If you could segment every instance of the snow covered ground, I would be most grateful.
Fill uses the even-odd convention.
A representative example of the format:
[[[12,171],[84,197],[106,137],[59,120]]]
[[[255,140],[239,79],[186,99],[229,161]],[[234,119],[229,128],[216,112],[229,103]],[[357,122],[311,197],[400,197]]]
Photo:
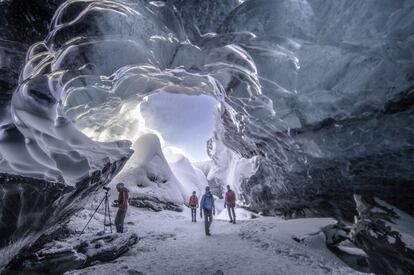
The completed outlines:
[[[211,229],[212,236],[205,236],[203,223],[199,217],[198,223],[192,223],[189,209],[185,208],[183,213],[168,211],[156,212],[130,207],[126,218],[125,233],[136,233],[139,238],[138,244],[121,257],[114,261],[89,267],[85,269],[68,272],[70,274],[226,274],[360,274],[345,264],[327,249],[324,234],[321,229],[337,222],[330,218],[286,220],[274,217],[262,217],[241,208],[236,209],[238,223],[235,225],[228,222],[227,209],[223,209],[224,201],[216,197],[216,205],[217,215]],[[174,202],[180,205],[187,201],[192,190],[196,190],[199,197],[207,182],[201,170],[193,166],[183,154],[167,148],[163,149],[158,136],[154,134],[147,134],[140,137],[134,144],[135,152],[120,173],[110,184],[111,188],[119,181],[125,182],[130,191],[130,197],[140,193],[152,195],[162,200]],[[87,208],[73,217],[69,226],[76,231],[81,230],[100,200],[98,195]],[[95,233],[103,229],[102,207],[85,231]],[[116,191],[113,187],[110,200],[116,198]],[[112,210],[112,218],[114,218],[116,209]]]
[[[336,222],[329,218],[286,220],[273,217],[261,217],[253,219],[249,219],[246,211],[239,209],[237,213],[243,214],[244,219],[235,224],[228,223],[225,213],[218,213],[219,220],[214,220],[211,228],[212,236],[208,237],[204,234],[204,225],[200,218],[196,224],[191,222],[189,210],[187,208],[181,213],[169,211],[155,212],[130,207],[125,222],[126,232],[136,232],[140,240],[129,252],[112,262],[97,265],[81,270],[70,271],[66,274],[204,274],[346,274],[361,274],[348,267],[326,248],[325,241],[321,228]],[[90,212],[85,210],[72,218],[70,228],[78,230],[85,224]],[[86,232],[92,232],[102,230],[102,215],[97,213]]]

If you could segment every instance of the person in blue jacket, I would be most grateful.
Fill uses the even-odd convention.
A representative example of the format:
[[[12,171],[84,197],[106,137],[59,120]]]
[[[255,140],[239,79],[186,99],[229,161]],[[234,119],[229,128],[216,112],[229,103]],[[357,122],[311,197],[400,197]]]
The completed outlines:
[[[215,215],[215,209],[214,198],[210,191],[210,188],[207,186],[205,190],[205,194],[202,197],[200,205],[200,217],[203,218],[203,212],[204,214],[205,232],[207,236],[210,236],[210,226],[212,222],[213,218],[213,215]]]

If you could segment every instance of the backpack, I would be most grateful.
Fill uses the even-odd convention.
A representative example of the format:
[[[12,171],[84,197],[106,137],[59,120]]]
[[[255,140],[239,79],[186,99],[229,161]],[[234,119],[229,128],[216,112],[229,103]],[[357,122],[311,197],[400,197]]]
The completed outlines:
[[[227,192],[225,197],[226,203],[230,206],[234,206],[236,201],[236,197],[234,191],[231,190]]]
[[[204,203],[203,208],[208,210],[212,210],[213,208],[214,203],[214,199],[212,195],[204,195]]]
[[[194,195],[193,194],[190,198],[189,205],[192,206],[197,206],[198,202],[198,198]]]

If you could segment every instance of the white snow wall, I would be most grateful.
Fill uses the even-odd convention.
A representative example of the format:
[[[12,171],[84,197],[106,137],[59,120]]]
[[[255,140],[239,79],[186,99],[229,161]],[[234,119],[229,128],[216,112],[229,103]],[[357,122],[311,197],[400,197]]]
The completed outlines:
[[[137,197],[142,198],[147,196],[154,197],[163,202],[170,202],[180,205],[186,203],[194,190],[199,195],[208,184],[206,178],[198,168],[194,167],[184,155],[174,152],[170,149],[164,148],[168,155],[169,159],[167,160],[161,147],[160,141],[157,135],[153,134],[143,134],[134,142],[133,147],[134,152],[124,167],[111,183],[115,194],[116,192],[115,187],[118,182],[123,182],[128,189],[130,198]]]

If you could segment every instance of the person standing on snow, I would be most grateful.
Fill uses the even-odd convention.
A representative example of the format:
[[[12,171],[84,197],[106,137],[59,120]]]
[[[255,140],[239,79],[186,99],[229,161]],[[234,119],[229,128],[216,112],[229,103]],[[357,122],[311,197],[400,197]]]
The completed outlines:
[[[123,233],[124,220],[125,218],[128,206],[128,195],[129,189],[125,188],[123,183],[118,183],[116,186],[117,191],[119,192],[118,199],[119,200],[115,200],[113,205],[114,207],[118,207],[118,209],[115,220],[115,224],[117,233]]]
[[[210,237],[210,227],[212,222],[213,216],[214,214],[215,216],[215,211],[214,198],[210,191],[210,188],[207,186],[205,190],[205,194],[202,197],[200,205],[200,217],[203,218],[203,212],[204,214],[205,230],[205,234]]]
[[[236,202],[236,196],[234,191],[230,189],[230,187],[231,186],[227,185],[227,190],[228,190],[225,195],[225,199],[224,208],[228,207],[227,208],[228,210],[228,214],[230,219],[230,223],[236,224],[235,206]]]
[[[196,222],[196,209],[197,209],[199,205],[198,204],[198,197],[196,195],[196,191],[193,191],[192,195],[189,200],[189,207],[191,208],[191,212],[192,222]]]

